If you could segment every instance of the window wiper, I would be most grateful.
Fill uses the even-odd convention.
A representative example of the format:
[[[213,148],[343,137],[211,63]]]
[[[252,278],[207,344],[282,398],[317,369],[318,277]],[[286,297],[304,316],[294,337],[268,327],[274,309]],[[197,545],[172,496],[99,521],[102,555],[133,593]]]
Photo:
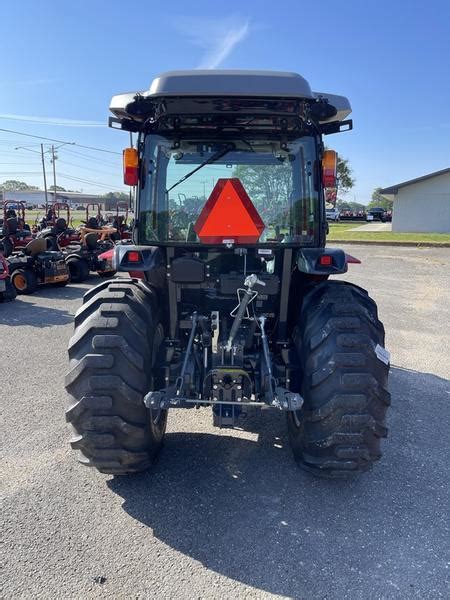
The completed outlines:
[[[235,149],[234,144],[229,144],[214,154],[206,160],[193,170],[188,173],[176,182],[176,183],[166,190],[166,194],[167,193],[186,180],[206,165],[211,164],[215,162],[221,158],[226,154],[231,151]]]

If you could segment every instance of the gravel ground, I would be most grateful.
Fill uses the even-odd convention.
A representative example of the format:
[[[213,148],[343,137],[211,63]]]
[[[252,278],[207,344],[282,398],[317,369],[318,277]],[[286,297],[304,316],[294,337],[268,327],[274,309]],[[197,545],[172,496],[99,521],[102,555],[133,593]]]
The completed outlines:
[[[392,353],[390,436],[384,444],[384,457],[373,471],[350,483],[318,480],[297,469],[287,444],[284,415],[266,410],[249,418],[245,431],[220,431],[212,428],[209,410],[171,412],[167,440],[159,461],[151,472],[126,479],[101,475],[78,464],[70,448],[63,413],[65,398],[62,380],[66,367],[66,346],[72,330],[72,318],[88,285],[51,289],[0,306],[0,337],[2,385],[2,521],[3,553],[0,597],[5,598],[254,598],[287,597],[310,599],[447,598],[446,563],[448,567],[448,483],[449,349],[450,300],[448,270],[450,250],[357,246],[350,246],[348,252],[363,259],[363,265],[352,265],[345,278],[367,288],[378,302],[387,332],[387,345]]]

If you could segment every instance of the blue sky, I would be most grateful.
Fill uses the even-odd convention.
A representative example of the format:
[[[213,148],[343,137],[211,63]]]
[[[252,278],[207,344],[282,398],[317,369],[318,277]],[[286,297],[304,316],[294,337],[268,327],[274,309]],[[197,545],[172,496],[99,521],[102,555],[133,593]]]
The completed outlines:
[[[327,144],[349,160],[358,183],[347,198],[367,203],[374,187],[392,184],[450,166],[450,4],[449,0],[332,1],[310,2],[287,0],[281,3],[229,1],[217,4],[213,2],[85,0],[76,2],[23,0],[3,5],[0,23],[0,127],[120,152],[127,143],[127,134],[106,128],[110,97],[117,92],[147,89],[153,77],[163,70],[203,67],[272,69],[295,71],[307,78],[314,90],[348,95],[353,107],[354,131],[327,137]],[[102,153],[64,145],[58,152],[57,171],[59,185],[98,193],[121,188],[121,154]],[[0,131],[0,180],[19,178],[42,187],[39,156],[29,150],[39,149],[38,140]],[[13,150],[18,146],[29,146],[28,150]]]

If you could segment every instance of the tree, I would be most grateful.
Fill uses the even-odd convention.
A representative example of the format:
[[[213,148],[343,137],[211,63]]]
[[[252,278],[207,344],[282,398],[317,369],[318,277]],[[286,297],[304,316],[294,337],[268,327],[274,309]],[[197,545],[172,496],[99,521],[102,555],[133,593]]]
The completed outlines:
[[[6,192],[21,191],[39,190],[39,188],[35,186],[30,185],[22,181],[14,180],[8,180],[0,184],[0,191]]]
[[[368,205],[368,209],[374,208],[376,207],[380,207],[387,211],[388,210],[392,211],[393,205],[393,201],[382,196],[380,192],[382,188],[376,187],[372,194],[372,199]]]
[[[121,201],[128,201],[129,199],[129,194],[128,194],[124,192],[109,192],[102,195],[103,198],[116,200]]]
[[[57,193],[59,191],[63,192],[68,191],[63,187],[57,185],[56,188]],[[55,191],[55,187],[56,186],[52,185],[47,189],[50,191]]]
[[[239,178],[243,184],[264,221],[269,224],[280,220],[280,207],[287,206],[288,200],[292,187],[292,168],[291,163],[287,162],[274,165],[237,165],[233,172],[233,176]]]
[[[348,159],[343,159],[338,155],[337,169],[338,183],[338,192],[344,194],[348,192],[355,184],[355,180],[352,176],[352,169],[350,168]]]
[[[338,200],[336,207],[339,211],[351,211],[353,212],[364,211],[366,210],[366,206],[360,203],[353,201]]]
[[[236,166],[232,176],[240,178],[258,209],[266,215],[279,212],[280,204],[286,203],[291,190],[291,183],[292,177],[291,164],[288,162],[277,165],[264,166],[260,165],[251,166],[243,165]],[[352,177],[352,171],[349,165],[349,160],[338,157],[337,169],[338,183],[338,193],[346,194],[354,185],[356,180]]]

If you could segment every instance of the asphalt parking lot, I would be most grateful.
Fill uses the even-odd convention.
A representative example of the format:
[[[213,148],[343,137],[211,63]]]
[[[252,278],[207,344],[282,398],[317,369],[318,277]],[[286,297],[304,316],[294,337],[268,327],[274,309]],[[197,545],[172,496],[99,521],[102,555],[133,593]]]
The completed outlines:
[[[66,347],[72,331],[72,318],[88,285],[48,289],[0,306],[1,405],[2,415],[2,532],[3,542],[1,598],[250,598],[286,597],[312,599],[448,598],[448,430],[450,390],[449,343],[450,303],[449,269],[450,249],[351,246],[345,250],[363,260],[362,265],[351,265],[346,278],[368,289],[377,302],[387,333],[387,346],[392,353],[390,430],[382,461],[369,473],[354,482],[320,481],[297,469],[288,447],[284,416],[268,410],[248,419],[245,432],[213,429],[209,410],[171,412],[165,446],[153,471],[126,479],[101,475],[78,464],[68,444],[68,431],[64,422]]]

